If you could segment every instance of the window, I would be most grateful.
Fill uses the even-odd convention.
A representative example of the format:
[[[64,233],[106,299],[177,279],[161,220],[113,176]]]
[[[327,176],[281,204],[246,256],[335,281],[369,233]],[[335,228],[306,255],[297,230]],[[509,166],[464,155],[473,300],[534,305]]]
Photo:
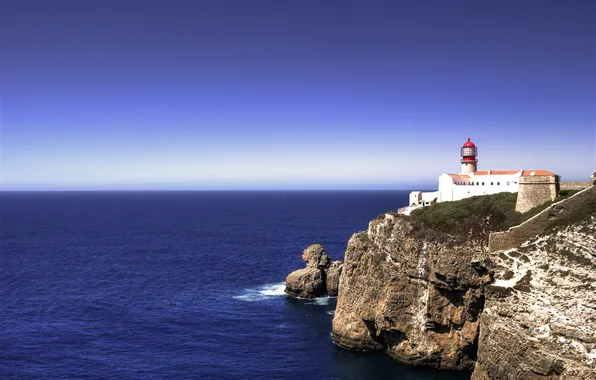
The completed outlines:
[[[500,185],[500,182],[497,182],[497,185]]]
[[[507,182],[507,185],[510,185],[510,182]]]
[[[491,186],[494,185],[494,182],[491,182]]]
[[[482,182],[483,187],[484,186],[484,182]]]

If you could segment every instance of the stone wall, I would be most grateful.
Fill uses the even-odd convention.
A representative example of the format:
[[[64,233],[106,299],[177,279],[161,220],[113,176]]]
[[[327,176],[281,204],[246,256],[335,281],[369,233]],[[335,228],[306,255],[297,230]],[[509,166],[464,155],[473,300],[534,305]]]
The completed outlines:
[[[560,190],[582,190],[590,186],[590,182],[588,181],[584,181],[586,182],[561,182],[560,185]]]
[[[513,227],[506,231],[491,233],[489,239],[489,252],[493,252],[517,247],[527,240],[534,238],[544,232],[549,226],[551,221],[567,216],[577,209],[585,207],[585,201],[591,197],[596,197],[596,186],[591,186],[559,202],[555,203],[520,225]]]
[[[541,205],[549,201],[553,201],[558,195],[559,191],[559,176],[521,176],[519,180],[519,185],[517,201],[515,210],[522,213],[526,212],[537,206]]]

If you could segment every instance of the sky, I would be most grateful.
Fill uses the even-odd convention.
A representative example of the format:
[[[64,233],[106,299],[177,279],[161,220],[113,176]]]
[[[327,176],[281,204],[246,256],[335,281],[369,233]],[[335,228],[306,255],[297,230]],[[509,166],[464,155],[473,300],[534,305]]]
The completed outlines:
[[[546,169],[560,174],[563,180],[586,180],[596,167],[596,2],[591,0],[412,1],[286,0],[142,0],[52,0],[3,0],[0,6],[0,190],[111,189],[405,189],[436,186],[441,172],[460,172],[460,147],[469,136],[479,148],[478,169]]]

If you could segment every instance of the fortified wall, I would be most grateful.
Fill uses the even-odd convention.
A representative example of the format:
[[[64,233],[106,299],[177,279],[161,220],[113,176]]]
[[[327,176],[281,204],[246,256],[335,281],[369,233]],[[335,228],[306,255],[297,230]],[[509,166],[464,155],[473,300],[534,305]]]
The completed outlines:
[[[582,190],[590,186],[590,182],[589,181],[581,182],[582,181],[579,181],[575,182],[561,182],[560,185],[560,190]]]
[[[546,230],[552,222],[565,217],[580,209],[585,207],[589,198],[596,198],[596,186],[591,186],[559,202],[553,204],[538,214],[519,225],[509,228],[507,231],[491,233],[489,239],[489,252],[494,252],[498,250],[504,250],[514,248],[519,246],[524,242],[538,236]],[[530,191],[534,188],[529,187]]]
[[[544,175],[536,176],[531,175],[527,176],[520,176],[519,183],[518,193],[515,211],[522,213],[526,212],[537,206],[541,205],[547,202],[555,200],[559,193],[559,175],[546,176]]]

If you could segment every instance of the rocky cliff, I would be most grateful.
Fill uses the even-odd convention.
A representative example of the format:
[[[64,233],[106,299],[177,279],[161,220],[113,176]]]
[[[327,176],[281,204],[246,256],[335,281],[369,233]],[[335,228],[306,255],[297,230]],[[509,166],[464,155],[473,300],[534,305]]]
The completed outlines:
[[[371,222],[367,231],[352,235],[345,254],[343,272],[340,278],[338,303],[333,321],[333,338],[341,346],[355,349],[384,350],[400,362],[418,365],[428,365],[440,368],[468,370],[473,367],[476,358],[479,318],[484,302],[483,287],[493,280],[486,267],[482,247],[471,243],[461,243],[454,245],[439,239],[421,238],[408,220],[387,214]]]
[[[484,310],[480,317],[480,334],[477,363],[472,378],[476,380],[495,379],[596,379],[596,187],[592,187],[568,202],[554,206],[544,214],[550,219],[543,232],[514,248],[491,252],[491,258],[495,263],[495,282],[486,288],[486,300]]]
[[[339,283],[339,295],[331,333],[336,343],[346,348],[384,351],[402,363],[433,366],[441,369],[474,370],[473,379],[596,379],[596,233],[596,187],[592,187],[569,199],[551,206],[523,225],[501,233],[492,241],[494,246],[514,245],[506,249],[489,250],[484,238],[461,239],[432,231],[422,231],[407,218],[386,214],[370,222],[368,230],[354,234],[348,244]],[[533,236],[525,240],[520,239],[531,229]]]

